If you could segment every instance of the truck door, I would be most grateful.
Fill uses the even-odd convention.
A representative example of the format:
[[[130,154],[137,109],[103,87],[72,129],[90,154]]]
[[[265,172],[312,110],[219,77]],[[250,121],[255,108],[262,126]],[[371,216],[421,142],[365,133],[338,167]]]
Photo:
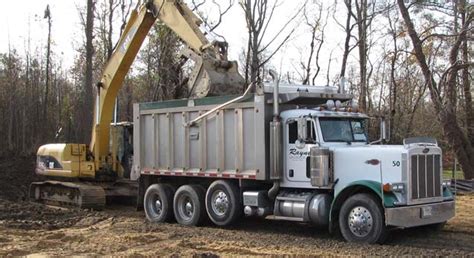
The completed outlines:
[[[285,179],[291,182],[310,182],[309,165],[310,148],[316,145],[317,141],[316,137],[314,120],[310,117],[302,117],[300,118],[291,118],[287,120],[285,127],[285,137],[286,147],[285,152],[286,156],[285,161]]]

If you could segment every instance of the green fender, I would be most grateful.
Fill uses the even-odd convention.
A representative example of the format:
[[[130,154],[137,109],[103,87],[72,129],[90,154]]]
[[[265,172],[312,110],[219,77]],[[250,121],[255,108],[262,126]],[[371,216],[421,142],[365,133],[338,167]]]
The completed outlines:
[[[444,189],[443,187],[443,197],[446,199],[454,199],[454,196],[452,192],[449,187],[445,187]]]
[[[395,202],[398,201],[396,197],[393,193],[388,193],[384,192],[382,195],[382,191],[380,182],[378,182],[370,180],[358,180],[360,181],[355,181],[348,185],[336,195],[331,204],[330,214],[329,218],[331,222],[334,209],[336,208],[335,206],[337,205],[339,201],[338,199],[342,196],[346,195],[348,192],[346,191],[352,191],[348,189],[350,189],[354,187],[362,187],[370,189],[370,190],[378,195],[380,199],[383,199],[384,207],[393,207]]]

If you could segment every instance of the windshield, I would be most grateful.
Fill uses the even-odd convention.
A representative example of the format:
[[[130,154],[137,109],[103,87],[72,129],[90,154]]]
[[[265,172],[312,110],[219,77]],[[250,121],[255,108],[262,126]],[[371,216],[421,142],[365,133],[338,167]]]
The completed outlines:
[[[367,142],[366,125],[366,120],[357,118],[338,118],[320,117],[319,120],[322,132],[323,138],[325,142]]]

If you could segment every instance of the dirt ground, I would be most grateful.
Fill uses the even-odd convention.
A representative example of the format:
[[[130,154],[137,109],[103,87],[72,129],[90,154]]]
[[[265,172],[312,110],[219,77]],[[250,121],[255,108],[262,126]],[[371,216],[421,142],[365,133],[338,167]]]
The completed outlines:
[[[112,255],[141,256],[157,255],[176,256],[269,255],[437,255],[474,256],[474,195],[457,197],[457,213],[455,218],[451,220],[441,232],[435,232],[425,229],[394,230],[387,244],[383,245],[364,245],[345,243],[341,237],[331,235],[325,230],[319,230],[306,225],[287,222],[252,219],[246,219],[231,228],[222,229],[209,225],[201,227],[186,227],[175,224],[153,224],[147,223],[142,212],[135,211],[133,207],[114,206],[100,212],[83,210],[54,208],[26,202],[27,184],[36,178],[31,175],[34,162],[28,157],[21,162],[0,160],[0,256],[39,255]]]

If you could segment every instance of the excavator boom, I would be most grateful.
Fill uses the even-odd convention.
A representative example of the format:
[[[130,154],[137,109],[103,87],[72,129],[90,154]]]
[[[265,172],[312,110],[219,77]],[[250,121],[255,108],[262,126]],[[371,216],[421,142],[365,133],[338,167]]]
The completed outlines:
[[[89,147],[95,158],[96,168],[102,169],[104,165],[110,163],[106,160],[109,153],[109,131],[115,98],[132,63],[142,43],[157,18],[177,34],[189,49],[182,52],[184,56],[195,61],[195,66],[191,74],[188,87],[191,97],[203,97],[211,95],[238,94],[243,88],[243,79],[238,72],[237,63],[227,60],[227,47],[223,51],[222,44],[209,42],[199,28],[201,21],[181,0],[156,0],[148,2],[133,12],[115,51],[112,55],[104,70],[103,75],[99,84],[96,104],[95,121],[91,142]]]

